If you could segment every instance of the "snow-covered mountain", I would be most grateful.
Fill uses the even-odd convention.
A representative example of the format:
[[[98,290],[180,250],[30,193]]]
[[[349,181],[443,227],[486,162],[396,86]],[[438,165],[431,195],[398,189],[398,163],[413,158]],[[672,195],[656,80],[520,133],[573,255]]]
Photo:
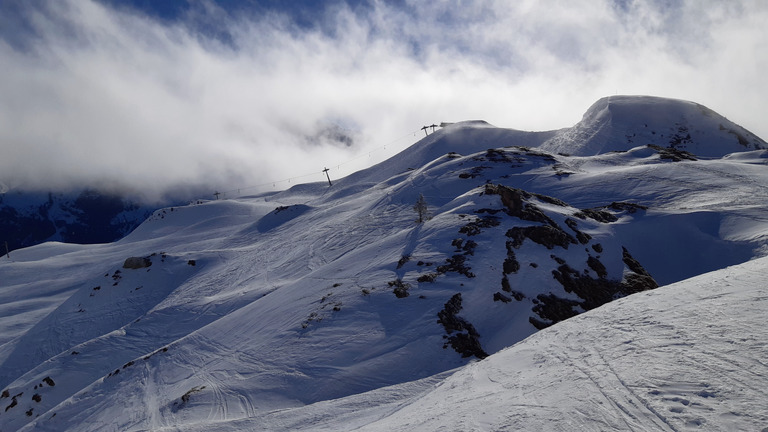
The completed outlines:
[[[705,106],[692,102],[645,96],[613,96],[601,99],[590,108],[576,126],[562,131],[541,145],[541,149],[552,152],[586,156],[615,151],[624,151],[637,145],[654,145],[694,154],[700,157],[721,157],[730,153],[767,148],[766,142],[740,126],[733,123]]]
[[[677,354],[670,325],[684,329],[701,324],[712,275],[655,290],[651,296],[627,296],[766,255],[768,178],[766,143],[703,107],[686,102],[642,97],[614,97],[600,100],[574,128],[545,132],[528,132],[497,128],[482,122],[456,123],[430,135],[391,159],[333,183],[302,184],[284,192],[158,210],[129,235],[116,243],[93,245],[49,243],[14,251],[0,266],[0,430],[134,430],[353,429],[361,425],[377,429],[497,429],[545,423],[513,423],[504,413],[476,414],[494,394],[521,418],[536,419],[571,400],[572,416],[548,417],[597,430],[620,425],[679,430],[685,410],[648,417],[685,385],[684,381],[653,382],[656,400],[638,392],[630,364],[614,357],[651,358],[661,371]],[[681,124],[691,133],[685,144],[654,139]],[[431,218],[420,224],[413,206],[423,195]],[[697,302],[685,316],[675,317],[672,300]],[[736,305],[753,297],[754,286],[731,290]],[[709,426],[726,429],[733,417],[703,415]],[[706,346],[707,336],[696,335],[695,349],[720,353],[727,345]],[[462,401],[464,410],[443,403],[428,411],[418,400]],[[732,404],[754,394],[719,391]],[[535,393],[512,383],[520,377],[538,388]],[[756,407],[743,423],[765,418]],[[717,386],[740,375],[721,373]],[[758,332],[748,312],[741,323]],[[578,396],[560,392],[571,381]],[[765,367],[750,355],[743,358],[753,367]],[[622,297],[611,309],[599,306]],[[499,388],[511,388],[510,396],[499,395]],[[499,375],[498,386],[483,383]],[[762,259],[743,268],[766,265]],[[612,390],[622,380],[627,390]],[[616,369],[615,380],[604,372]]]
[[[120,239],[129,233],[145,220],[159,206],[150,206],[136,203],[127,198],[115,193],[107,193],[89,189],[73,193],[55,192],[36,192],[8,187],[0,182],[0,241],[7,242],[9,250],[36,245],[48,241],[57,241],[86,244],[111,242]],[[6,251],[3,245],[2,253]]]

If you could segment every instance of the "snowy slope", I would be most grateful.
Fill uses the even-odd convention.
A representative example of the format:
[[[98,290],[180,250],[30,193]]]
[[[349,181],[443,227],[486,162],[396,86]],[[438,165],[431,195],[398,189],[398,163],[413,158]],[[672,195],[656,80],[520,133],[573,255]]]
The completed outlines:
[[[768,306],[768,289],[763,281],[768,259],[762,259],[710,273],[652,291],[625,298],[542,331],[509,348],[459,370],[447,377],[437,376],[345,398],[271,413],[265,416],[217,425],[219,431],[260,429],[269,430],[349,430],[372,431],[504,430],[597,431],[765,430],[768,423],[766,380],[768,348],[765,343],[764,312]],[[185,430],[204,430],[211,425],[197,425]]]
[[[660,289],[621,300],[537,334],[518,345],[460,371],[414,403],[363,430],[439,430],[447,429],[522,430],[763,430],[768,424],[766,379],[768,373],[766,336],[763,321],[768,302],[768,291],[764,277],[768,259],[762,259],[694,278]]]
[[[388,161],[335,182],[300,185],[283,192],[233,200],[206,202],[158,210],[127,237],[115,243],[85,246],[49,243],[15,251],[0,267],[0,430],[141,430],[165,428],[229,428],[252,419],[276,418],[275,429],[293,429],[281,410],[296,409],[328,418],[324,406],[334,406],[354,425],[356,399],[336,405],[329,401],[373,391],[380,405],[394,409],[451,370],[500,351],[553,324],[630,294],[765,255],[768,240],[766,150],[758,150],[702,159],[694,154],[643,145],[596,156],[566,156],[535,149],[563,131],[533,133],[495,128],[483,122],[466,122],[443,128]],[[420,194],[426,198],[432,218],[418,225],[413,207]],[[122,268],[128,257],[145,257],[152,265],[138,269]],[[706,124],[709,117],[703,114],[688,124]],[[297,426],[312,429],[311,419]]]
[[[601,99],[591,106],[577,125],[562,131],[541,145],[541,149],[556,153],[565,153],[585,156],[624,150],[640,145],[654,145],[673,148],[706,157],[719,157],[735,152],[768,148],[765,141],[706,107],[693,102],[646,96],[612,96]]]

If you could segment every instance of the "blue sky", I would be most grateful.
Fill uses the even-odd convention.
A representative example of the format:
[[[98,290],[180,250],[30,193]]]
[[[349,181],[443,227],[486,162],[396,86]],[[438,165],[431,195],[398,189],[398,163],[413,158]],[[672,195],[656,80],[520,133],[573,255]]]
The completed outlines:
[[[316,171],[321,182],[323,166],[339,166],[332,175],[345,175],[416,141],[421,125],[481,118],[497,126],[528,130],[556,129],[573,125],[595,100],[613,94],[645,94],[691,100],[705,105],[767,139],[768,89],[763,78],[768,67],[768,3],[760,0],[526,0],[344,1],[210,0],[160,1],[142,0],[0,0],[0,122],[0,181],[30,186],[120,183],[152,191],[179,184],[199,184],[218,189],[265,183]]]

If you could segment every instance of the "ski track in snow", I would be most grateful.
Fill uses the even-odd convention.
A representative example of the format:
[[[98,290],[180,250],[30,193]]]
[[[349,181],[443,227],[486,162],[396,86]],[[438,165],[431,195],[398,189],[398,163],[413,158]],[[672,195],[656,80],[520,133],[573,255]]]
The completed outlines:
[[[763,282],[762,274],[768,259],[756,261],[615,302],[540,332],[521,343],[460,371],[447,379],[420,403],[416,402],[401,412],[373,422],[362,430],[461,430],[699,430],[761,430],[768,425],[765,379],[768,375],[768,367],[763,360],[768,354],[761,317],[768,304],[768,291]],[[490,387],[477,377],[483,374],[496,375],[504,391]],[[528,408],[529,414],[511,414],[515,408]],[[714,315],[712,320],[701,320],[708,315]]]

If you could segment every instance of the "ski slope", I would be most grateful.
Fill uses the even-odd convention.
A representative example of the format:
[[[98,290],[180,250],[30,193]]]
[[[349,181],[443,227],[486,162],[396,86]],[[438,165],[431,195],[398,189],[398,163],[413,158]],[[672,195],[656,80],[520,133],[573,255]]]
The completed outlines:
[[[766,332],[762,323],[768,299],[764,276],[768,258],[760,259],[624,298],[544,330],[485,359],[449,373],[344,398],[274,412],[258,417],[215,425],[218,431],[267,430],[389,431],[500,430],[603,431],[763,430],[768,424],[766,378],[768,374]],[[184,430],[206,430],[213,425],[188,425]]]
[[[733,140],[738,126],[694,104],[653,98],[654,107],[667,115],[647,118],[648,98],[614,97],[606,101],[622,110],[600,123],[614,131],[644,127],[663,131],[675,113],[684,113],[691,137],[684,150],[673,141],[611,142],[608,153],[604,134],[588,135],[578,145],[600,151],[553,152],[548,143],[595,123],[592,113],[574,128],[545,132],[511,131],[475,121],[454,124],[428,136],[395,157],[333,183],[302,184],[282,192],[160,209],[123,240],[108,244],[78,245],[51,242],[15,251],[0,263],[0,430],[234,430],[267,428],[271,430],[448,429],[641,429],[680,430],[698,423],[715,430],[764,420],[756,393],[762,386],[738,389],[762,377],[758,334],[741,341],[757,354],[743,354],[730,331],[741,326],[758,333],[759,294],[751,284],[767,254],[768,150],[756,136],[748,148]],[[721,312],[707,312],[718,299],[708,297],[729,271],[739,280]],[[413,207],[423,194],[432,217],[420,225]],[[698,371],[673,373],[670,364],[712,366]],[[706,375],[715,395],[694,397]],[[511,398],[504,408],[482,410],[495,398]],[[551,410],[570,401],[574,408],[559,418]],[[148,264],[143,268],[123,268],[131,257]],[[645,372],[633,374],[643,359],[650,359]],[[737,314],[751,298],[756,308]],[[729,362],[758,371],[750,376]],[[728,343],[736,344],[733,354],[722,354]]]

